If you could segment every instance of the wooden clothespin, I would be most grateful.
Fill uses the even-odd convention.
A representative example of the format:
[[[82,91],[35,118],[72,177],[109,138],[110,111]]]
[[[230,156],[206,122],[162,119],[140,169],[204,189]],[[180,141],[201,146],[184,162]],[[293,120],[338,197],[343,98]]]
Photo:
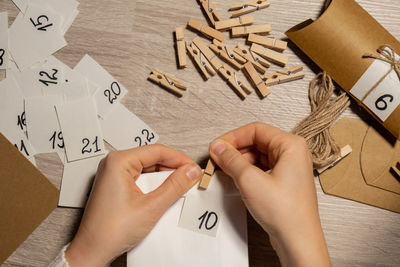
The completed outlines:
[[[186,48],[190,56],[194,61],[196,65],[205,79],[207,80],[211,77],[209,75],[213,76],[217,73],[215,71],[207,59],[196,46],[192,43],[193,44],[186,44]]]
[[[316,169],[319,174],[320,174],[330,168],[334,166],[345,157],[351,153],[352,151],[352,147],[351,149],[350,145],[347,145],[341,149],[340,154],[336,160],[331,164],[327,166],[320,168]]]
[[[288,62],[289,59],[288,56],[284,55],[283,54],[270,49],[262,46],[255,43],[253,43],[250,50],[256,53],[265,59],[266,59],[276,64],[281,66],[285,66]]]
[[[284,51],[287,47],[287,42],[280,40],[263,36],[262,36],[255,34],[249,34],[247,41],[250,43],[255,43],[263,46],[280,52]]]
[[[263,98],[270,94],[270,91],[264,82],[259,75],[251,62],[247,62],[246,65],[245,63],[242,70],[245,75],[246,75],[253,85],[255,89],[257,89],[258,94]]]
[[[151,81],[159,85],[164,88],[168,91],[174,94],[179,97],[183,96],[182,90],[186,90],[187,88],[185,85],[174,79],[154,69],[153,69],[148,78]]]
[[[226,40],[226,36],[222,33],[204,24],[197,20],[192,18],[193,19],[190,19],[188,23],[188,27],[197,31],[201,33],[210,39],[216,39],[222,42],[223,42]]]
[[[222,67],[223,67],[223,63],[222,62],[210,49],[203,41],[200,37],[196,37],[193,41],[193,42],[196,46],[207,59],[211,64],[213,68],[217,71]]]
[[[270,63],[259,56],[248,50],[245,46],[238,44],[236,48],[235,47],[234,52],[238,54],[247,60],[247,61],[252,63],[255,68],[259,73],[263,74],[266,72],[266,68],[270,67]]]
[[[200,37],[196,37],[193,41],[194,45],[195,44],[208,60],[216,71],[223,77],[241,98],[242,99],[246,98],[246,94],[251,93],[251,89],[245,84],[241,81],[234,70],[228,65],[223,63],[210,49],[202,40]]]
[[[253,33],[254,34],[266,34],[270,32],[271,30],[271,25],[269,24],[261,24],[259,25],[241,26],[232,28],[232,37],[241,37],[246,36]]]
[[[212,44],[209,46],[211,50],[215,53],[221,58],[238,70],[241,68],[242,64],[244,64],[247,60],[228,48],[222,43],[215,39],[214,39]]]
[[[221,19],[217,12],[215,7],[211,0],[200,0],[201,5],[209,20],[213,26],[215,25],[215,21],[220,21]]]
[[[244,16],[242,17],[234,18],[226,20],[221,21],[217,21],[215,24],[215,29],[218,30],[228,30],[234,27],[241,26],[243,26],[253,24],[254,20],[253,16]]]
[[[229,11],[239,10],[235,12],[234,12],[231,17],[236,17],[244,15],[261,9],[266,8],[270,6],[270,3],[266,0],[249,0],[251,1],[246,1],[240,4],[234,5],[229,8]]]
[[[392,170],[390,171],[398,177],[395,178],[400,179],[400,162],[398,162],[393,166],[392,166],[390,170]]]
[[[208,188],[212,175],[214,174],[216,165],[215,164],[211,158],[210,158],[207,163],[207,165],[199,185],[199,188],[205,190]]]
[[[179,68],[185,68],[187,64],[186,55],[186,50],[184,38],[184,28],[182,27],[177,27],[175,31],[176,38],[177,52],[178,58],[178,62]]]
[[[300,73],[303,69],[303,67],[301,66],[297,66],[292,68],[281,70],[277,72],[265,75],[264,78],[266,85],[269,86],[280,84],[304,78],[304,73]]]
[[[221,75],[228,83],[239,97],[243,100],[246,98],[247,94],[249,94],[253,91],[237,76],[237,73],[228,65],[223,63],[223,67],[218,70]]]

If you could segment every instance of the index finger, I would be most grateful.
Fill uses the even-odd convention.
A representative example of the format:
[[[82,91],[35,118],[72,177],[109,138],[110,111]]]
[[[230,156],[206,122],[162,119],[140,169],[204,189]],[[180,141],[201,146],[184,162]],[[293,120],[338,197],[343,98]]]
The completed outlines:
[[[133,169],[141,174],[142,171],[147,172],[163,170],[167,170],[176,169],[186,164],[193,162],[187,155],[182,152],[173,149],[163,145],[155,144],[157,145],[150,145],[128,150],[122,151],[119,152],[123,161],[125,164],[125,168],[129,170]]]
[[[268,153],[274,141],[282,141],[282,136],[286,136],[290,134],[283,131],[278,128],[264,123],[258,122],[254,122],[241,127],[231,131],[219,137],[218,139],[221,139],[233,145],[238,150],[249,147],[256,146],[258,150],[264,153]]]

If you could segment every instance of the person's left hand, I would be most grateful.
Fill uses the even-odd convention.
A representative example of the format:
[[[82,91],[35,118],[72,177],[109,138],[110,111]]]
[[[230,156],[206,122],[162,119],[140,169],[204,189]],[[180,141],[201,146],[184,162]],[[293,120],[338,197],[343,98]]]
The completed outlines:
[[[148,234],[165,211],[199,180],[202,169],[183,153],[161,145],[151,145],[140,148],[117,152],[110,152],[107,157],[100,162],[93,189],[78,231],[75,237],[66,251],[65,256],[71,267],[78,266],[107,266],[118,256],[134,247]],[[135,182],[142,172],[150,172],[160,170],[176,169],[160,187],[145,195],[138,187]]]

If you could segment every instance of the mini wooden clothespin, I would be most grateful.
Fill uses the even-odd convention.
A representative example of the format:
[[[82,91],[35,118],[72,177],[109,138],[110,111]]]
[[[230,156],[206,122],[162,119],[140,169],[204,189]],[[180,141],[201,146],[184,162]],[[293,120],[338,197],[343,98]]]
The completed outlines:
[[[186,90],[187,88],[185,85],[174,79],[154,69],[153,69],[148,78],[151,81],[159,85],[164,88],[168,91],[174,94],[179,97],[183,96],[182,90]]]
[[[266,72],[266,68],[270,67],[270,63],[259,56],[248,50],[245,46],[238,44],[236,48],[235,47],[234,52],[238,54],[247,60],[247,61],[252,63],[255,68],[259,73],[263,74]]]
[[[211,179],[212,175],[214,174],[216,165],[215,164],[211,158],[210,158],[207,163],[207,165],[199,185],[199,188],[205,190],[207,189]]]
[[[247,95],[251,93],[252,91],[237,75],[237,73],[228,65],[223,63],[223,67],[218,70],[221,75],[228,83],[239,97],[243,100],[245,99]]]
[[[201,5],[209,20],[213,26],[215,25],[215,21],[220,21],[221,19],[217,12],[215,7],[211,0],[200,0]]]
[[[188,23],[188,27],[197,31],[201,33],[210,39],[216,39],[222,42],[223,42],[226,40],[226,36],[222,33],[208,26],[195,19],[191,18]]]
[[[391,170],[391,172],[395,174],[397,177],[395,178],[400,179],[400,162],[398,162],[393,166],[392,166],[390,170]]]
[[[202,53],[206,57],[213,67],[235,91],[241,99],[245,98],[247,94],[251,93],[251,89],[238,78],[236,72],[228,65],[223,63],[210,49],[202,40],[200,37],[196,37],[193,42],[199,49]]]
[[[270,91],[264,82],[259,75],[251,62],[247,62],[246,65],[245,63],[242,70],[245,75],[246,75],[253,85],[255,89],[257,89],[258,94],[263,98],[270,94]]]
[[[176,45],[177,49],[178,61],[179,68],[185,68],[187,64],[186,55],[186,50],[184,38],[184,28],[182,27],[177,27],[175,32],[176,38]]]
[[[234,18],[226,20],[221,21],[217,21],[215,24],[215,29],[218,30],[228,30],[234,27],[241,26],[243,26],[253,24],[254,20],[253,16],[244,16],[242,17]]]
[[[244,15],[261,9],[266,8],[270,6],[270,3],[266,0],[249,0],[251,1],[246,1],[240,4],[234,5],[229,8],[229,11],[239,10],[235,12],[234,12],[231,17],[236,17]]]
[[[266,59],[276,64],[281,66],[285,66],[288,62],[289,59],[288,56],[284,55],[283,54],[270,49],[262,46],[255,43],[253,43],[250,50],[256,53],[265,59]]]
[[[215,53],[221,58],[238,70],[241,68],[242,64],[244,64],[247,60],[228,48],[222,43],[215,39],[214,39],[212,44],[209,46],[211,50]]]
[[[320,168],[316,169],[319,174],[323,173],[325,171],[330,168],[334,166],[345,157],[351,153],[352,151],[352,149],[350,145],[347,145],[341,149],[340,154],[336,160],[331,164],[327,166]]]
[[[296,66],[296,67],[285,69],[274,73],[268,74],[265,75],[264,78],[266,85],[269,86],[280,84],[304,78],[305,74],[300,72],[304,69],[303,68],[302,66]]]
[[[197,38],[193,39],[193,42],[195,45],[207,59],[211,64],[215,71],[219,71],[220,68],[223,67],[223,63],[222,62],[210,49],[203,41],[200,37],[195,37]]]
[[[271,25],[269,24],[262,24],[258,25],[242,26],[232,28],[232,37],[240,37],[247,36],[250,34],[266,34],[270,32],[271,30]]]
[[[287,42],[280,40],[263,36],[262,36],[255,34],[249,34],[247,41],[250,43],[255,43],[263,46],[280,52],[284,51],[287,47]]]
[[[207,80],[211,77],[209,75],[213,76],[217,73],[215,71],[207,59],[196,46],[192,43],[193,44],[186,44],[186,48],[190,56],[194,61],[196,65],[205,79]]]

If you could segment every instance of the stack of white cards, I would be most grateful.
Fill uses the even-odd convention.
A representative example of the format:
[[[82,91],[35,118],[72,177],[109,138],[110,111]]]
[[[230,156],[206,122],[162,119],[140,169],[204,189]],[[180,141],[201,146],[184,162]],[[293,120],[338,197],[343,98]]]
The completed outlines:
[[[38,0],[22,1],[14,1],[21,11],[9,29],[7,13],[0,13],[0,69],[6,69],[6,79],[0,82],[0,132],[24,155],[35,165],[34,155],[45,153],[57,153],[64,164],[64,168],[59,205],[69,207],[84,207],[99,162],[106,154],[104,140],[113,148],[118,150],[132,148],[155,143],[159,136],[147,125],[120,103],[128,90],[93,59],[87,55],[72,69],[51,55],[66,45],[64,35],[73,22],[79,12],[77,8],[79,4],[76,0]]]

